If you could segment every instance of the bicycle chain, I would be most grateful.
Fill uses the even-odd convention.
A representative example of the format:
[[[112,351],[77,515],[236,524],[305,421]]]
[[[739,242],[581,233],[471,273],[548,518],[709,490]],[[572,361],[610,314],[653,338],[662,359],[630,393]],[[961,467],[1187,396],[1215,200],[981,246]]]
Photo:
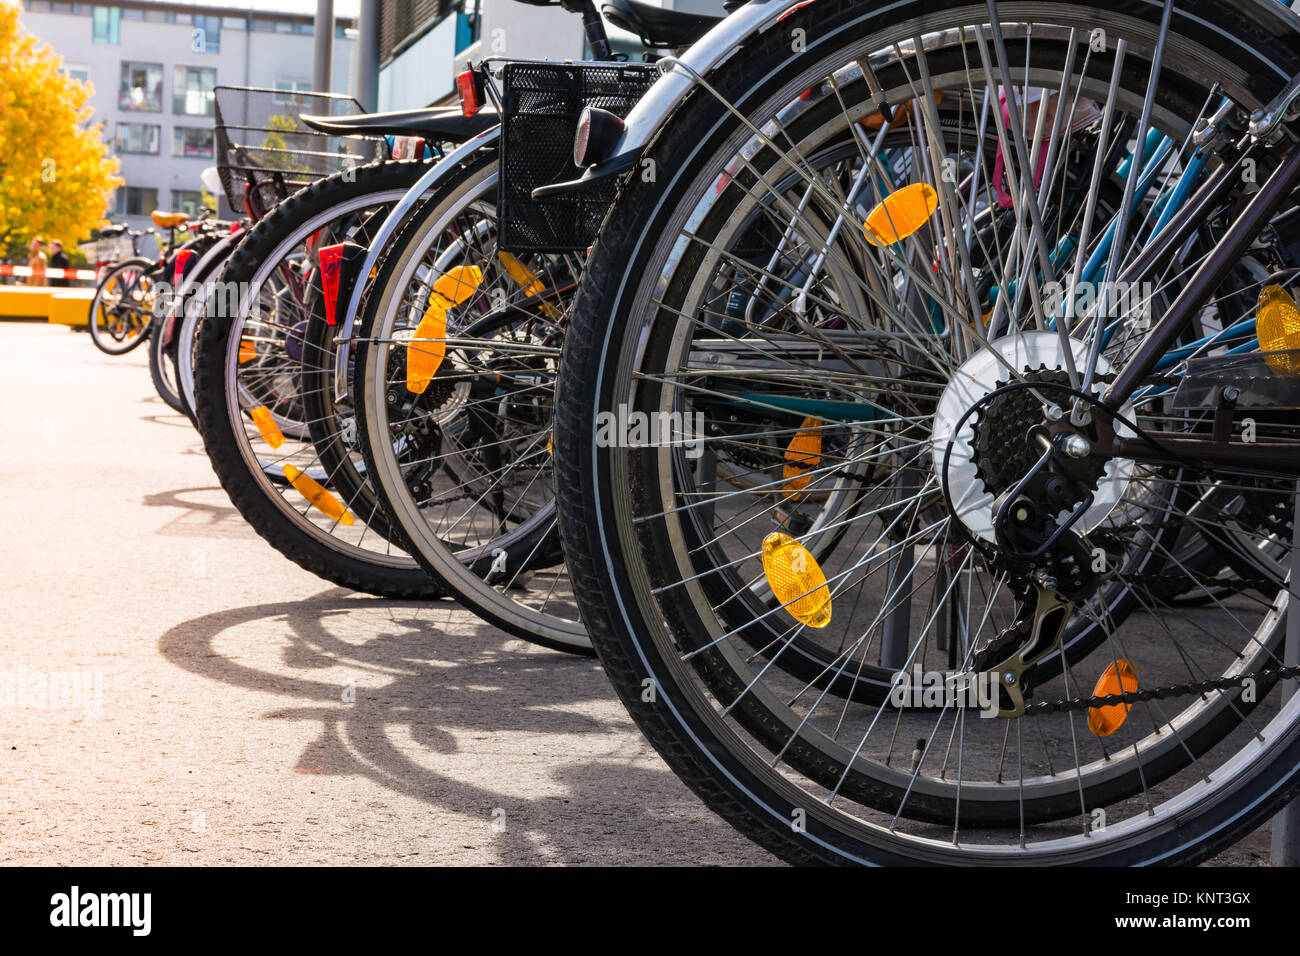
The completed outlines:
[[[1224,677],[1182,684],[1165,685],[1161,687],[1102,696],[1078,697],[1055,701],[1039,701],[1025,706],[1025,716],[1047,713],[1081,711],[1099,707],[1161,699],[1194,694],[1203,695],[1206,691],[1227,689],[1244,686],[1247,680],[1257,681],[1276,677],[1280,680],[1300,678],[1300,665],[1271,668],[1235,677]]]

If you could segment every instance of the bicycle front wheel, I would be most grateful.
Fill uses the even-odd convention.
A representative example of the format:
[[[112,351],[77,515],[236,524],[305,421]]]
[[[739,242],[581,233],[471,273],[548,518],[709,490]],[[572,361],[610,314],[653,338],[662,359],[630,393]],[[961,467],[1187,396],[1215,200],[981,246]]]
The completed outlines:
[[[90,306],[89,332],[96,347],[107,354],[122,355],[140,346],[148,336],[153,317],[154,302],[153,275],[155,263],[143,257],[135,257],[116,264],[99,283]]]
[[[565,315],[580,266],[573,255],[513,255],[497,247],[497,158],[494,150],[481,150],[444,181],[410,219],[381,264],[366,306],[358,345],[355,390],[367,467],[385,508],[421,564],[459,600],[489,622],[524,640],[575,653],[591,653],[559,546],[551,471],[552,396]]]

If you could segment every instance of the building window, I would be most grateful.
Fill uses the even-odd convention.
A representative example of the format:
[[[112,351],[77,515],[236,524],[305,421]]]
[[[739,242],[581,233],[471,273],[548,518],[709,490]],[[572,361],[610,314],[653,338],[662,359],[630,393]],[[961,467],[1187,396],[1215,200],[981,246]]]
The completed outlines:
[[[212,129],[208,128],[184,127],[178,126],[173,128],[172,149],[172,156],[199,158],[212,158],[214,154],[214,133]]]
[[[202,68],[179,66],[175,67],[173,110],[175,114],[209,116],[214,115],[214,96],[213,89],[216,84],[216,70],[212,68]]]
[[[121,14],[121,10],[115,7],[95,6],[93,10],[93,42],[107,44],[119,44],[119,39]]]
[[[157,125],[138,123],[118,123],[116,143],[119,152],[157,155],[160,150],[161,127]]]
[[[69,64],[65,63],[62,67],[62,71],[68,76],[82,83],[88,83],[90,80],[90,75],[89,66],[82,64]]]
[[[273,32],[282,33],[290,33],[294,32],[294,23],[287,21],[282,21],[278,20],[273,22]]]
[[[171,190],[171,202],[170,207],[171,211],[185,212],[189,218],[196,219],[203,210],[201,191],[179,190]]]
[[[162,108],[162,64],[122,61],[121,80],[119,95],[119,108],[123,110],[136,111],[159,112]]]
[[[137,8],[126,8],[121,11],[121,20],[128,20],[145,21],[145,10]]]
[[[296,93],[307,93],[311,92],[312,83],[305,81],[277,80],[274,84],[275,92],[272,97],[275,103],[287,103],[293,101]]]
[[[237,16],[224,16],[221,24],[227,29],[242,30],[246,30],[248,26],[246,18]]]
[[[154,210],[158,208],[158,192],[156,188],[126,186],[119,189],[116,195],[116,212],[121,215],[140,216],[148,215]]]
[[[191,51],[198,53],[220,53],[220,34],[222,23],[222,17],[194,14],[193,19],[193,27],[191,39]]]

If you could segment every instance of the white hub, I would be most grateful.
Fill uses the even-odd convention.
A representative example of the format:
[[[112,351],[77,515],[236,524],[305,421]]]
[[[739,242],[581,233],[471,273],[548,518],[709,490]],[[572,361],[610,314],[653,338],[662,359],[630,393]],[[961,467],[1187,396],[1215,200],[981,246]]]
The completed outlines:
[[[941,484],[946,482],[955,512],[972,534],[994,543],[993,518],[994,496],[986,490],[978,476],[973,457],[974,426],[979,414],[968,416],[954,440],[954,428],[970,408],[997,388],[999,382],[1015,381],[1011,369],[1018,373],[1044,366],[1048,369],[1064,369],[1062,346],[1057,332],[1014,333],[990,343],[958,368],[940,398],[932,426],[933,466]],[[1073,528],[1082,533],[1098,526],[1119,502],[1133,473],[1133,461],[1114,458],[1107,463],[1090,508]],[[1044,388],[1042,396],[1068,412],[1072,403],[1069,395]],[[1087,360],[1087,343],[1071,339],[1076,368],[1083,369]],[[1111,368],[1104,358],[1098,357],[1097,375],[1107,375]],[[1130,429],[1116,421],[1116,433],[1126,438],[1134,435]],[[1119,413],[1132,420],[1132,406],[1126,403]],[[944,459],[950,442],[952,447],[945,476]]]

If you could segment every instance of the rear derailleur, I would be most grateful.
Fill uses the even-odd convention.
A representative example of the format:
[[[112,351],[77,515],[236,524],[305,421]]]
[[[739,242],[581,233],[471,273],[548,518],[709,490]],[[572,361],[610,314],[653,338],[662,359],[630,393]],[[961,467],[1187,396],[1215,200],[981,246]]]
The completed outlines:
[[[997,717],[1009,718],[1023,715],[1038,672],[1036,666],[1051,654],[1061,652],[1066,627],[1076,606],[1096,589],[1100,576],[1092,570],[1091,553],[1072,528],[1093,503],[1093,475],[1074,466],[1069,457],[1061,454],[1043,429],[1034,429],[1044,454],[1028,475],[996,498],[993,507],[996,548],[986,547],[986,556],[995,570],[1004,573],[1017,602],[1014,620],[1008,627],[974,647],[971,667],[974,674],[990,673],[999,690]]]

